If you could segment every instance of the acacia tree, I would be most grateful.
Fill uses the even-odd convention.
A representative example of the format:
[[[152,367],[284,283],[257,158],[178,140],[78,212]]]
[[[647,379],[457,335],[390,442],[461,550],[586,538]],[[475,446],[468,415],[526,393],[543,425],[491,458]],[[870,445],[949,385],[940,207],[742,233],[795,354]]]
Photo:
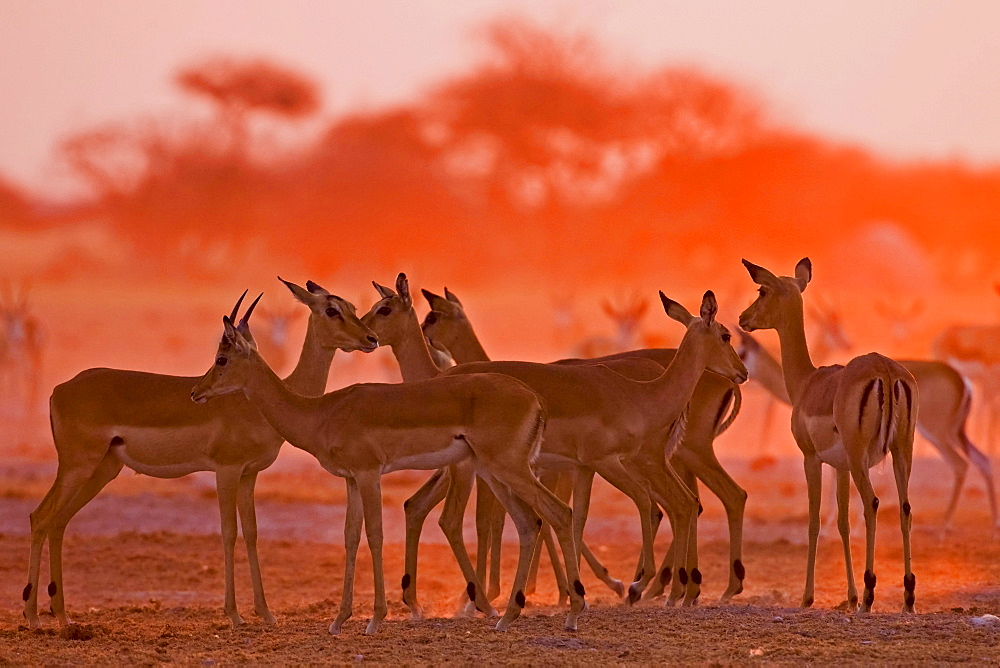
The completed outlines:
[[[183,69],[176,76],[175,81],[185,92],[208,99],[216,108],[221,125],[226,129],[231,149],[240,156],[245,153],[249,139],[249,117],[253,114],[271,115],[287,120],[300,120],[316,112],[321,104],[317,86],[313,81],[288,68],[260,59],[241,60],[230,58],[214,58]]]

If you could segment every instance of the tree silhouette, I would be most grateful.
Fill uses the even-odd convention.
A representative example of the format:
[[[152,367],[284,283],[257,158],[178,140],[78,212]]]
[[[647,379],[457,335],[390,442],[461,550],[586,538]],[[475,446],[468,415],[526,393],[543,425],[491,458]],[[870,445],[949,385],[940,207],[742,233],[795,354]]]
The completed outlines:
[[[241,60],[230,58],[213,58],[180,70],[174,79],[183,91],[208,99],[217,109],[221,123],[228,131],[232,149],[241,155],[245,150],[248,140],[248,117],[253,113],[272,115],[287,120],[299,120],[316,112],[320,103],[318,88],[314,82],[292,70],[261,59]]]

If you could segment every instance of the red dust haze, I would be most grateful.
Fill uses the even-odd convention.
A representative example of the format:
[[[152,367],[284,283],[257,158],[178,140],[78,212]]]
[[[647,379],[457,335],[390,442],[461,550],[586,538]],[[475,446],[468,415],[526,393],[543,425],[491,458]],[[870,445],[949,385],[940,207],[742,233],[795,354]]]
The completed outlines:
[[[749,302],[754,288],[739,264],[741,256],[788,273],[801,256],[811,256],[816,274],[810,290],[839,312],[857,353],[874,347],[890,353],[929,357],[934,335],[952,323],[995,323],[1000,316],[1000,299],[991,286],[999,277],[1000,170],[953,162],[899,162],[779,123],[755,90],[690,67],[624,68],[613,65],[600,44],[511,19],[492,22],[481,31],[487,54],[462,74],[443,78],[406,103],[323,119],[324,91],[311,72],[272,60],[219,54],[188,62],[172,80],[188,111],[113,119],[83,127],[59,143],[59,160],[87,195],[69,204],[27,192],[11,180],[0,183],[0,239],[6,300],[22,295],[45,335],[45,389],[83,368],[100,365],[196,374],[209,364],[221,316],[245,287],[266,292],[262,306],[278,313],[294,307],[274,275],[302,282],[309,277],[366,309],[376,297],[369,280],[390,284],[398,271],[407,271],[414,286],[460,294],[492,355],[544,359],[571,354],[589,336],[617,337],[621,345],[672,342],[681,333],[655,308],[646,309],[634,333],[621,330],[601,306],[654,298],[659,288],[693,308],[702,291],[713,288],[729,321]],[[384,359],[335,364],[332,384],[388,376]],[[322,128],[311,141],[285,142],[306,124]]]

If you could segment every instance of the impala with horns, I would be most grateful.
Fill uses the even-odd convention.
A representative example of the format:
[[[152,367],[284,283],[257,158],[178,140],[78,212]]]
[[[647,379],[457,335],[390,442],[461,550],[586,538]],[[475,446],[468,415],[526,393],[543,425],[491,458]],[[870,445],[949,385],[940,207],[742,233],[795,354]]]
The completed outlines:
[[[267,623],[275,623],[264,596],[256,545],[257,531],[253,491],[258,473],[274,462],[283,440],[247,399],[237,393],[204,407],[190,402],[190,391],[199,378],[100,368],[88,370],[55,388],[50,401],[50,415],[58,465],[55,482],[31,516],[31,540],[28,583],[23,592],[25,616],[31,629],[38,628],[37,600],[41,553],[46,539],[49,544],[51,580],[48,589],[54,615],[62,626],[69,623],[65,608],[62,568],[62,545],[65,528],[72,517],[121,471],[123,464],[144,475],[172,479],[198,471],[215,471],[225,559],[225,613],[235,627],[243,623],[236,606],[234,579],[234,548],[237,536],[237,512],[243,529],[253,587],[255,612]],[[310,281],[305,288],[283,280],[296,299],[310,308],[308,326],[298,364],[286,381],[303,394],[322,395],[335,350],[373,351],[378,341],[357,317],[354,306]],[[235,326],[248,336],[246,316]],[[243,296],[230,316],[234,321]]]
[[[759,287],[759,296],[740,316],[740,325],[744,330],[775,329],[779,335],[784,381],[792,406],[792,434],[804,456],[809,506],[809,541],[806,584],[801,606],[810,607],[813,602],[823,463],[837,470],[838,527],[842,539],[848,582],[848,607],[857,609],[858,599],[851,558],[848,504],[851,478],[862,498],[866,533],[865,588],[861,611],[871,612],[876,582],[874,559],[876,516],[879,503],[871,483],[869,469],[891,454],[899,502],[900,522],[903,540],[904,578],[903,612],[914,612],[915,578],[911,569],[910,534],[912,520],[908,489],[918,405],[918,386],[912,375],[896,361],[873,352],[850,360],[847,364],[816,368],[811,360],[805,336],[803,318],[803,293],[812,277],[812,264],[806,257],[796,265],[793,277],[779,277],[766,269],[742,260],[752,279]]]
[[[555,526],[573,581],[570,611],[565,623],[568,630],[576,630],[578,616],[587,606],[575,562],[571,510],[540,483],[530,468],[539,452],[546,420],[541,401],[524,383],[500,374],[480,374],[435,378],[411,383],[354,385],[319,397],[301,397],[280,380],[258,354],[252,341],[224,316],[225,332],[212,369],[200,380],[190,396],[197,403],[239,392],[253,403],[272,427],[294,446],[312,454],[328,472],[346,479],[348,490],[345,536],[346,561],[344,591],[338,616],[329,629],[337,635],[352,612],[354,575],[361,530],[364,525],[372,558],[375,593],[374,612],[365,633],[376,633],[387,613],[382,557],[382,505],[380,479],[383,474],[399,470],[426,470],[449,466],[464,468],[469,474],[454,478],[471,482],[466,487],[452,486],[444,512],[461,528],[462,512],[470,492],[472,477],[477,474],[488,482],[516,523],[521,543],[521,555],[508,606],[496,629],[503,631],[518,617],[524,602],[523,588],[534,542],[543,519]],[[489,607],[470,561],[460,559],[469,599],[485,609]]]

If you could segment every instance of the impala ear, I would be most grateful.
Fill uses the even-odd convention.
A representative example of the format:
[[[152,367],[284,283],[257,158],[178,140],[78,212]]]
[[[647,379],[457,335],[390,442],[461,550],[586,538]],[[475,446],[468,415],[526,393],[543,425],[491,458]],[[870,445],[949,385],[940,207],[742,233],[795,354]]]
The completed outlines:
[[[754,282],[759,285],[770,284],[777,282],[777,277],[770,271],[762,267],[749,262],[744,258],[742,262]]]
[[[331,293],[322,287],[310,280],[307,280],[306,287],[310,293],[318,295],[330,295]]]
[[[798,262],[795,268],[795,279],[799,286],[801,292],[805,291],[807,284],[811,281],[812,273],[812,265],[810,260],[807,256]]]
[[[397,277],[396,282],[396,291],[402,300],[405,306],[408,308],[412,306],[412,299],[409,288],[407,276],[402,272],[400,272]]]
[[[392,297],[396,295],[396,294],[392,289],[382,285],[374,281],[371,282],[379,294],[383,299]]]
[[[246,352],[249,348],[249,346],[244,338],[237,329],[237,327],[229,317],[224,315],[223,317],[224,331],[222,342],[224,348],[227,343],[231,347],[240,352]]]
[[[458,298],[453,293],[449,291],[447,287],[444,288],[445,294],[445,298],[450,301],[461,307],[462,305]]]
[[[278,276],[278,279],[290,290],[297,300],[307,305],[313,304],[314,299],[314,293],[294,283],[285,280]],[[307,285],[311,284],[310,280]]]
[[[706,325],[711,325],[715,320],[716,315],[718,311],[718,305],[713,291],[710,290],[705,292],[700,310],[700,316]]]
[[[426,289],[421,288],[421,291],[424,297],[427,301],[432,309],[435,309],[435,300],[444,300],[446,299]]]
[[[687,327],[694,318],[682,305],[667,297],[661,290],[659,293],[662,304],[667,315],[671,318]]]

